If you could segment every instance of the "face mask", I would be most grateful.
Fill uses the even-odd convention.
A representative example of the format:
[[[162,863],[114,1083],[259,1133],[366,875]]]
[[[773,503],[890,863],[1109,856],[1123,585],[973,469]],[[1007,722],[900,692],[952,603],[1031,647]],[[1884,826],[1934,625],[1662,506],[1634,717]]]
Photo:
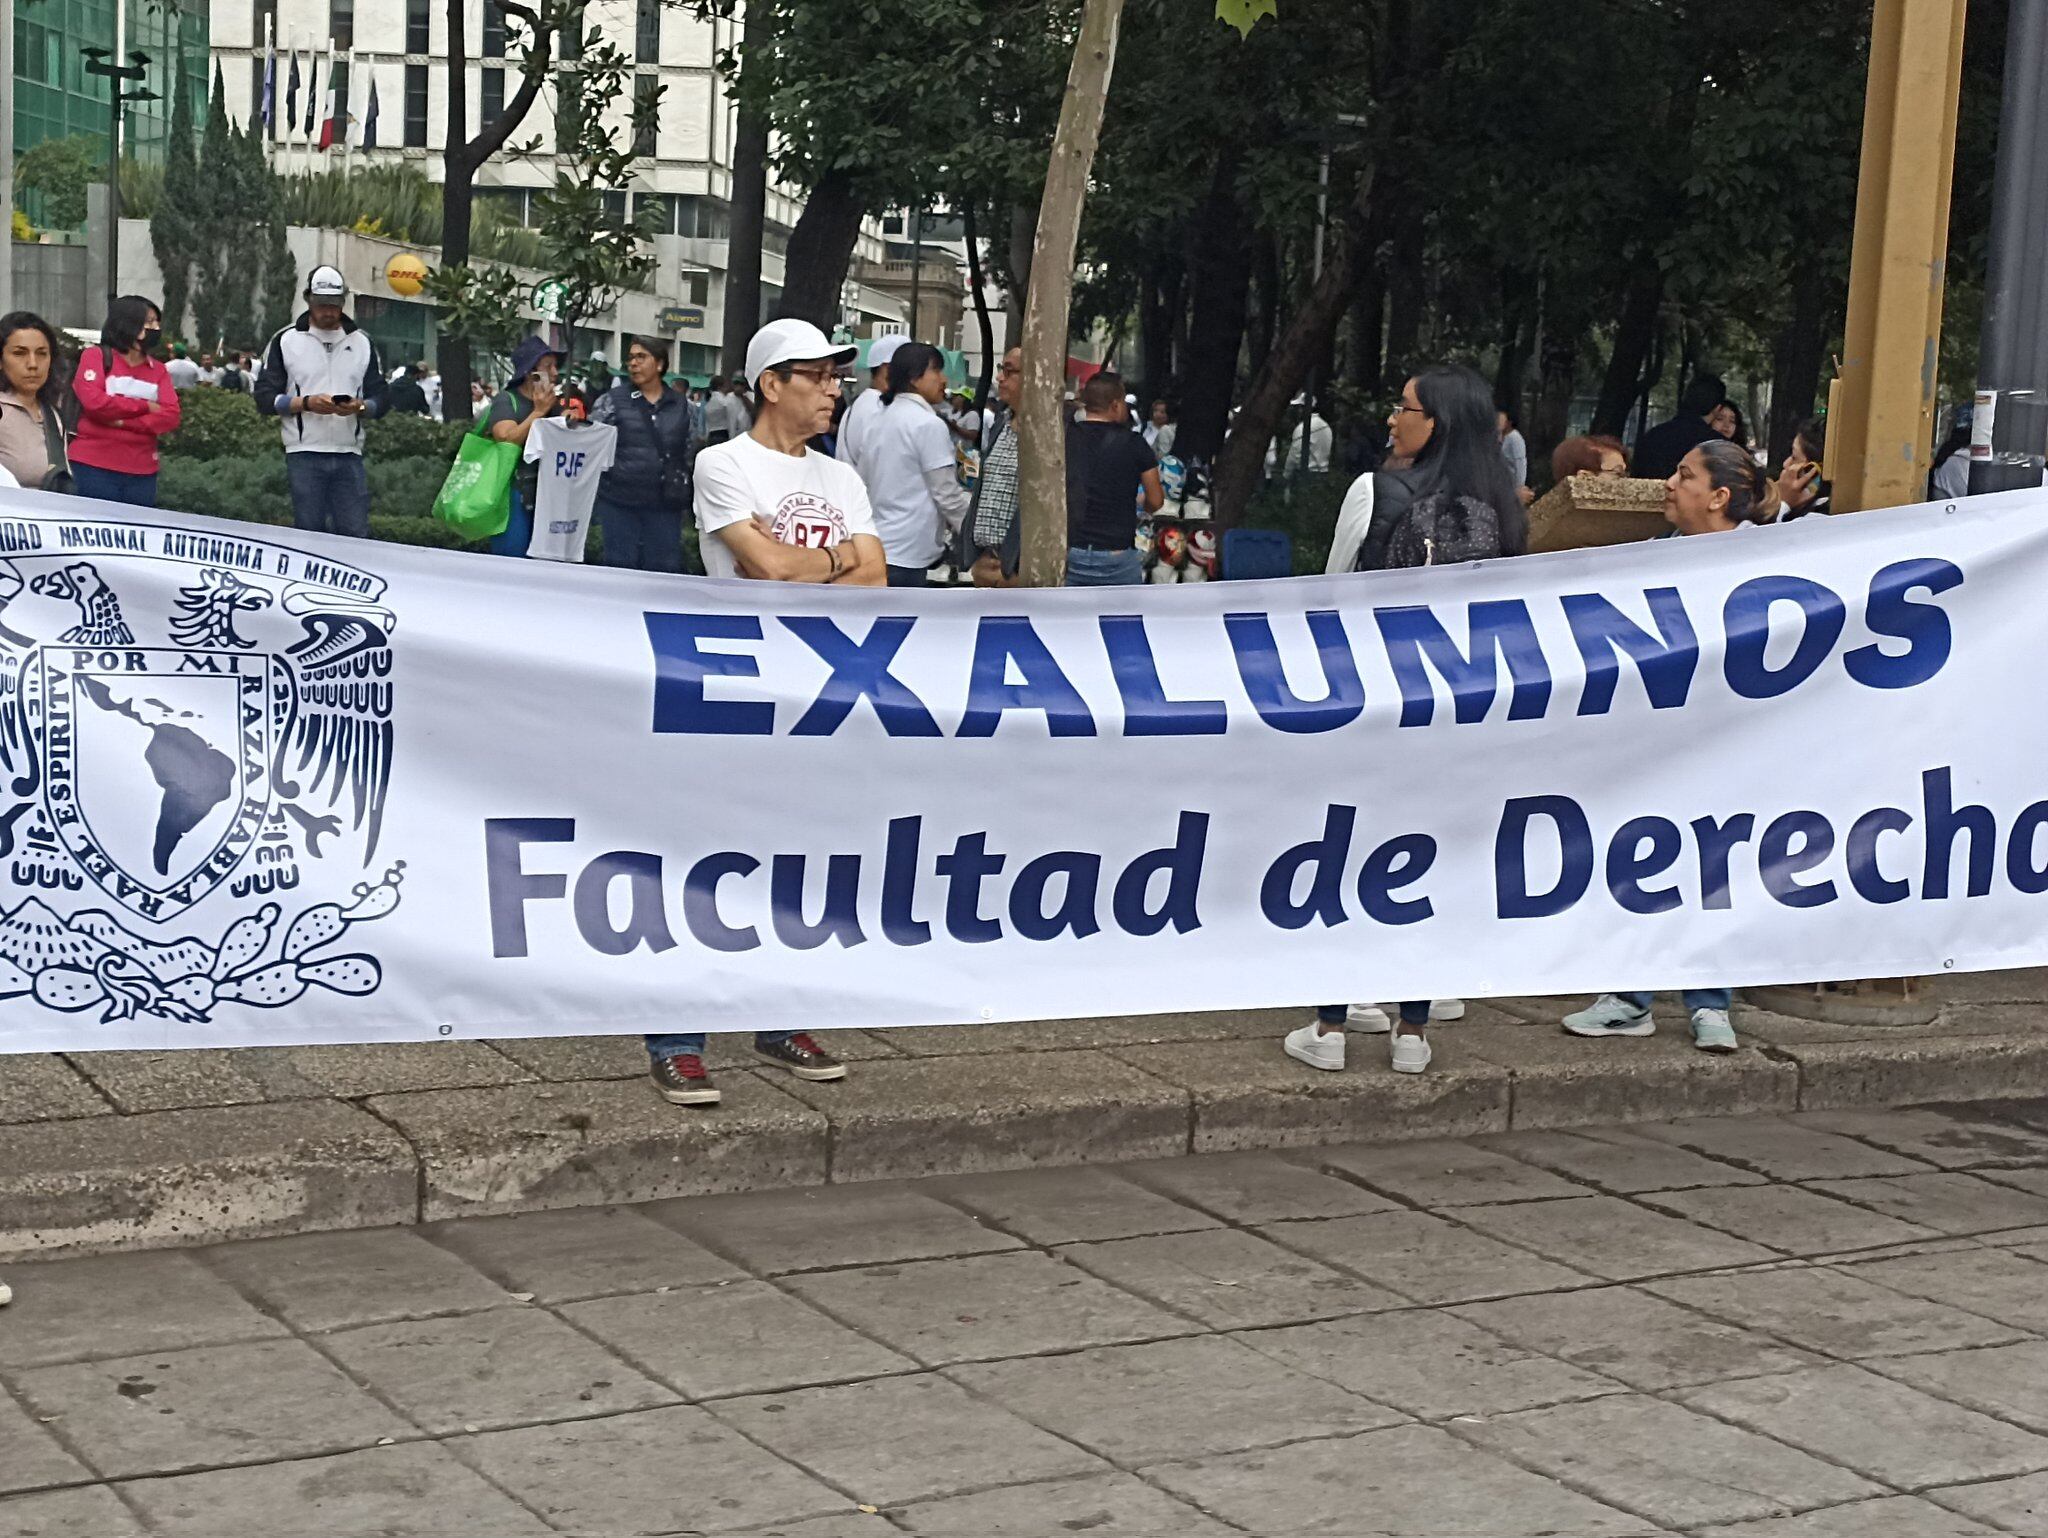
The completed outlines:
[[[153,328],[142,331],[139,337],[139,344],[145,352],[153,352],[160,341],[162,334],[161,329]]]

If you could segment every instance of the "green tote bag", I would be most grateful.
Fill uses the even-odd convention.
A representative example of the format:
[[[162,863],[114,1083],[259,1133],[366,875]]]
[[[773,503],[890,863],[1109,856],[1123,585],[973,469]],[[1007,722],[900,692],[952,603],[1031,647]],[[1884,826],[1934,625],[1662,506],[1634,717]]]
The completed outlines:
[[[481,424],[462,438],[458,454],[433,504],[433,513],[468,540],[491,538],[504,532],[509,522],[509,491],[522,452],[519,445],[497,441],[485,435]]]

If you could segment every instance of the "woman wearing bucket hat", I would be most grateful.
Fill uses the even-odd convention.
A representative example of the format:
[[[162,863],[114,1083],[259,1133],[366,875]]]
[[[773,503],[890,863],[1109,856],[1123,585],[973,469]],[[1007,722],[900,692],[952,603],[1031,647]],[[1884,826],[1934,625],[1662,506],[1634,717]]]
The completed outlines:
[[[523,450],[534,423],[559,414],[563,408],[556,384],[565,354],[538,336],[528,336],[515,347],[511,360],[512,373],[507,388],[493,400],[484,425],[495,441],[517,444]],[[496,554],[525,556],[531,543],[532,511],[537,497],[539,466],[522,458],[514,482],[506,530],[491,539],[489,549]]]

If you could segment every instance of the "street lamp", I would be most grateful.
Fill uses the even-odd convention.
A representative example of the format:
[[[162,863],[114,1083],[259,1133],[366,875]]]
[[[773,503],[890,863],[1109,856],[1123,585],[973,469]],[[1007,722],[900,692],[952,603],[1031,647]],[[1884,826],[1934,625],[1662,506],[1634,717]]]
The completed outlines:
[[[119,294],[118,265],[120,208],[119,171],[121,148],[122,110],[125,104],[159,100],[157,93],[147,89],[127,90],[126,83],[144,80],[151,59],[145,52],[131,51],[128,65],[115,64],[111,51],[94,45],[82,48],[85,73],[106,78],[109,83],[108,244],[106,264],[109,302]]]

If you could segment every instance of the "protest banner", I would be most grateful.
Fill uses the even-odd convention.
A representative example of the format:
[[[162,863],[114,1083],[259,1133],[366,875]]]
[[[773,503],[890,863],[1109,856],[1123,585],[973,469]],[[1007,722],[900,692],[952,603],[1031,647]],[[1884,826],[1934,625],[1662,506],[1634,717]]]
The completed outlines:
[[[2019,966],[2048,960],[2048,740],[2039,679],[2048,646],[2048,495],[2030,492],[1641,545],[1393,573],[1165,588],[900,592],[686,579],[397,547],[9,491],[0,506],[0,1051],[186,1047],[709,1029],[876,1027],[1364,1000],[1759,984]]]

